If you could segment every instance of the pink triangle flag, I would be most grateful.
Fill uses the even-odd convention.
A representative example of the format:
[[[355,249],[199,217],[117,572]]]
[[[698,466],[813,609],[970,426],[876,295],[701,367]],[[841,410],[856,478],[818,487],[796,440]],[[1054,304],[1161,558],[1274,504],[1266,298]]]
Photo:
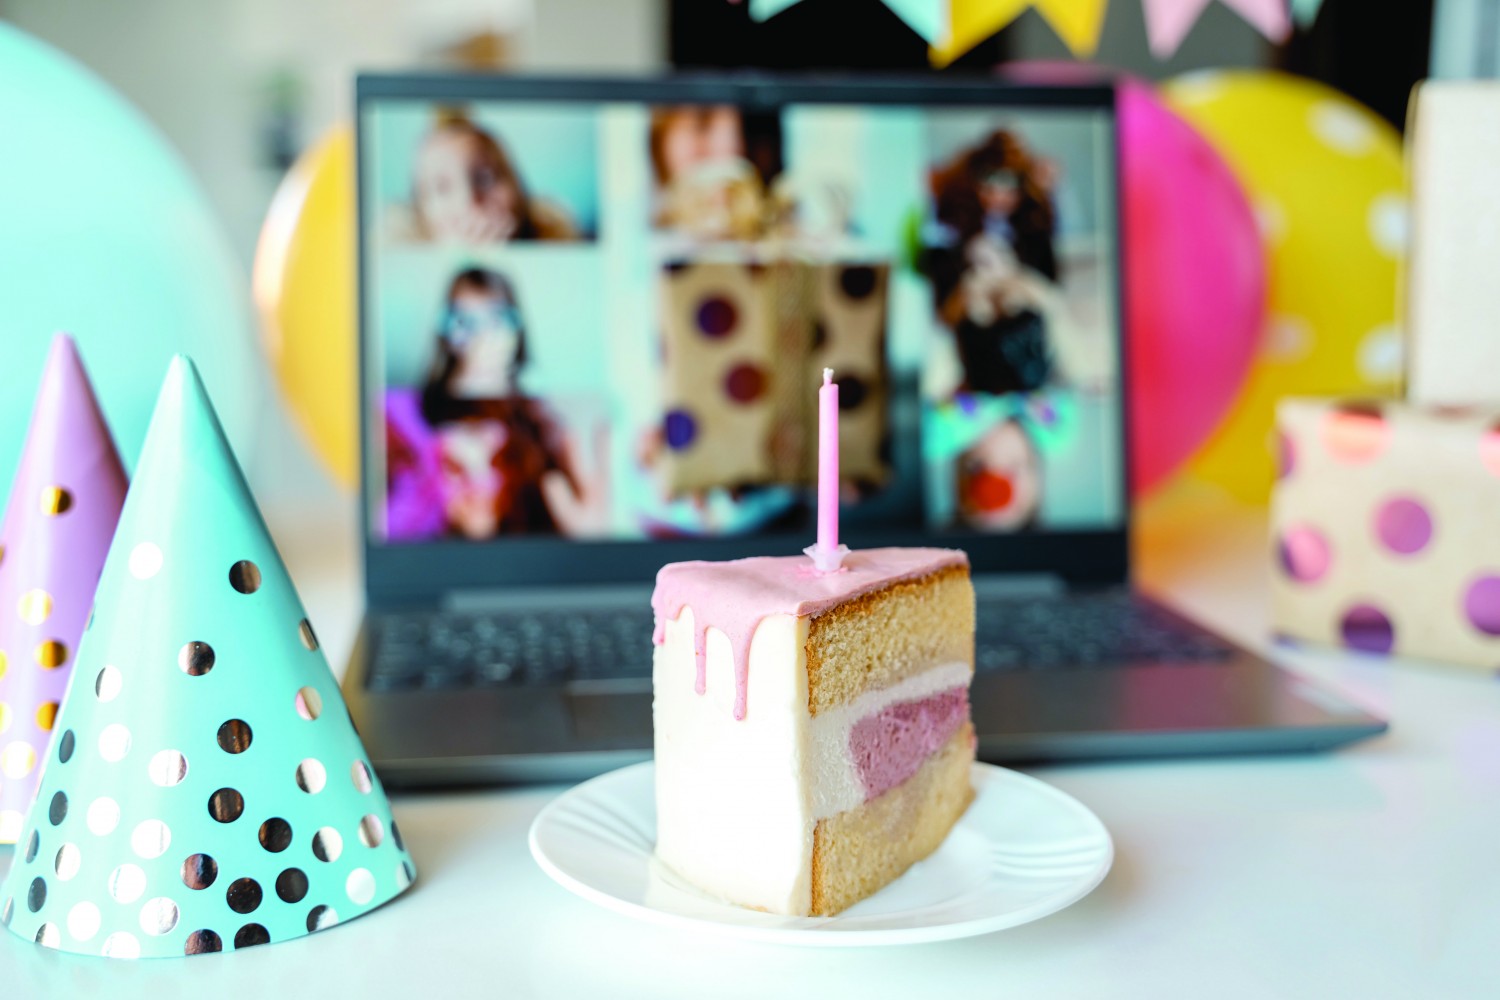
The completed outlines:
[[[1166,58],[1174,54],[1211,0],[1142,0],[1150,46],[1157,58]],[[1232,9],[1269,39],[1278,42],[1284,41],[1290,33],[1290,19],[1286,0],[1219,0],[1227,7]]]

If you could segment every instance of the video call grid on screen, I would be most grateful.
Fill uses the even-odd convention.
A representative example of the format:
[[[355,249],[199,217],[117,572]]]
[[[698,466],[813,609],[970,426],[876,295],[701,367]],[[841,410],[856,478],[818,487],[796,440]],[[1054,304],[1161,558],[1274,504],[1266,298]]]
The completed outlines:
[[[824,366],[835,369],[840,395],[843,524],[952,536],[1119,530],[1125,518],[1112,114],[1100,107],[793,103],[772,107],[530,100],[364,100],[360,141],[368,525],[373,545],[533,536],[623,541],[811,533],[814,503],[816,390]]]

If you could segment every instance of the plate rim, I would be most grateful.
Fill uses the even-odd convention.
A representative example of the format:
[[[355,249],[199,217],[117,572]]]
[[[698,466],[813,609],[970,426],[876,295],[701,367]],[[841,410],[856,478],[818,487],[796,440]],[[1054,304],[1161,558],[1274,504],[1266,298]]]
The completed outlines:
[[[835,929],[831,927],[756,927],[670,912],[627,900],[578,879],[558,866],[539,844],[539,834],[554,813],[596,783],[624,780],[627,772],[654,770],[654,761],[648,760],[612,770],[569,788],[545,805],[528,827],[528,849],[534,861],[557,885],[601,908],[651,924],[764,943],[817,947],[865,947],[926,943],[971,937],[1021,926],[1065,909],[1092,893],[1111,872],[1116,853],[1113,838],[1104,822],[1078,799],[1040,779],[1015,770],[977,761],[972,764],[971,777],[976,782],[1017,781],[1078,811],[1093,823],[1103,839],[1103,854],[1095,870],[1077,881],[1067,892],[1044,898],[1012,912],[957,922],[906,928]],[[837,921],[837,916],[825,918],[812,917],[803,919]]]

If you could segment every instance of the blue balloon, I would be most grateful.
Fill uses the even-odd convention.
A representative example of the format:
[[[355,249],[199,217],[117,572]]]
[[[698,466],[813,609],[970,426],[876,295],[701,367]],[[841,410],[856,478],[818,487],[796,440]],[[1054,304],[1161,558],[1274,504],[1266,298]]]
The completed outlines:
[[[73,333],[128,468],[133,467],[154,402],[156,386],[173,353],[193,354],[217,403],[226,432],[244,458],[254,426],[256,401],[265,399],[265,375],[254,342],[248,280],[197,183],[164,136],[139,110],[72,58],[0,22],[0,357],[0,497],[15,471],[51,337],[58,329]]]

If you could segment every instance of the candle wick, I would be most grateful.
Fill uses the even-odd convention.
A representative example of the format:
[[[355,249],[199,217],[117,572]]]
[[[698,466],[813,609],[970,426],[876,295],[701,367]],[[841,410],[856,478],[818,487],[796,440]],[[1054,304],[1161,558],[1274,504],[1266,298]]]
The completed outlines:
[[[827,385],[831,384],[833,375],[833,370],[830,366],[823,369],[823,384]]]

